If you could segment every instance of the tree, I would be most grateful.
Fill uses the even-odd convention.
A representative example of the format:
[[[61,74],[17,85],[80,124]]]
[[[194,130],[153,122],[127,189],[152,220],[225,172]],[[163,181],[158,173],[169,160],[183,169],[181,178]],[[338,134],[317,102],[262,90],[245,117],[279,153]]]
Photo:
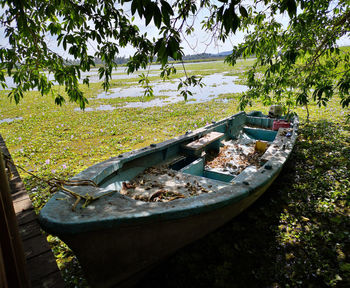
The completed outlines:
[[[350,104],[349,89],[350,85],[349,56],[347,52],[340,51],[336,41],[342,36],[349,34],[350,20],[349,4],[347,0],[332,1],[320,0],[315,1],[295,0],[256,0],[247,2],[240,0],[197,1],[191,0],[174,0],[171,4],[163,0],[7,0],[2,2],[2,12],[0,20],[9,44],[0,48],[0,83],[4,86],[5,73],[13,77],[16,87],[12,89],[9,95],[18,103],[26,90],[37,88],[43,94],[54,94],[56,104],[61,104],[66,100],[53,89],[53,81],[65,86],[69,100],[79,103],[82,109],[88,101],[79,88],[78,81],[81,71],[88,71],[94,64],[96,58],[102,60],[103,66],[98,70],[105,89],[109,88],[112,70],[120,49],[129,45],[135,48],[135,52],[129,59],[127,65],[130,73],[146,67],[153,61],[159,61],[162,66],[161,76],[165,78],[177,70],[168,62],[170,58],[181,61],[184,55],[181,45],[183,38],[193,32],[193,22],[200,10],[207,9],[208,17],[202,21],[202,27],[224,42],[238,30],[247,32],[245,42],[233,48],[233,53],[225,60],[233,66],[238,58],[255,55],[256,62],[248,74],[248,83],[250,90],[241,97],[241,109],[249,104],[253,98],[261,98],[267,105],[271,102],[284,102],[289,105],[296,103],[300,105],[307,105],[312,97],[321,105],[325,105],[335,92],[340,94],[342,107],[346,107]],[[151,23],[159,33],[157,38],[151,39],[132,22],[134,16],[141,17],[147,26]],[[178,85],[185,98],[190,92],[187,88],[191,85],[201,84],[199,79],[192,75]],[[75,60],[67,66],[67,60],[47,45],[48,38],[54,41],[68,53],[68,61]],[[282,13],[289,13],[289,25],[285,29],[276,16]],[[88,46],[92,43],[97,48],[93,56],[88,53]],[[148,93],[152,93],[146,74],[143,81]],[[48,80],[46,71],[53,74],[55,80]],[[88,79],[84,79],[84,83],[88,83]]]
[[[312,100],[316,101],[319,106],[325,106],[330,99],[335,93],[339,93],[342,108],[348,107],[350,102],[349,92],[350,80],[349,51],[339,49],[336,42],[341,36],[349,35],[350,29],[350,16],[349,1],[292,1],[265,1],[267,10],[259,11],[250,8],[248,16],[241,21],[240,28],[249,32],[244,43],[235,47],[233,52],[226,60],[233,65],[239,56],[257,55],[255,63],[248,73],[248,85],[250,90],[241,97],[240,106],[243,110],[253,99],[260,98],[266,104],[284,102],[286,106],[299,105],[307,105]],[[276,11],[288,12],[290,19],[286,29],[276,20]]]

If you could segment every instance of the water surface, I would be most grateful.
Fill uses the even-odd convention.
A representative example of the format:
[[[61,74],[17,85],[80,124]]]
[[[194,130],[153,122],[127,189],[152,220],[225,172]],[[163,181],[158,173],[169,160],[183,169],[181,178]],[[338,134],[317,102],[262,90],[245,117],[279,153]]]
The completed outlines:
[[[247,86],[234,83],[239,78],[236,76],[228,76],[223,73],[216,73],[210,75],[204,76],[202,82],[206,85],[203,87],[191,87],[188,89],[192,92],[193,96],[189,96],[188,100],[192,103],[200,103],[209,101],[217,97],[222,94],[235,93],[241,93],[247,91]],[[179,83],[180,82],[167,82],[159,81],[161,82],[156,82],[151,85],[153,89],[154,96],[159,97],[147,102],[130,102],[125,104],[123,108],[141,107],[143,108],[157,106],[162,106],[178,102],[184,100],[177,88]],[[125,88],[114,88],[107,92],[103,92],[98,95],[96,99],[105,99],[131,97],[142,97],[145,89],[138,85],[137,86]]]
[[[161,67],[158,63],[150,66],[150,68],[145,69],[141,69],[131,74],[127,74],[127,67],[123,66],[120,66],[114,69],[112,73],[112,79],[125,79],[138,78],[138,75],[142,73],[147,73],[149,72],[148,76],[150,77],[155,76],[159,76]],[[101,82],[104,80],[99,78],[98,72],[98,68],[94,68],[89,71],[85,72],[81,72],[81,77],[78,83],[82,83],[84,78],[88,77],[90,83],[96,83]],[[9,89],[16,87],[12,77],[6,76],[5,81],[8,88]],[[52,74],[45,73],[49,81],[53,81],[55,76]],[[191,63],[189,62],[185,65],[193,65],[206,63],[207,62],[201,62]],[[172,64],[176,67],[182,67],[182,63]],[[57,85],[57,82],[54,81],[54,85]],[[0,90],[4,90],[3,89],[0,85]],[[181,69],[178,69],[178,72],[181,72]],[[213,62],[208,62],[209,64]],[[189,70],[186,71],[190,72]]]
[[[17,117],[13,118],[10,118],[0,119],[0,124],[3,123],[10,123],[14,121],[24,120],[23,119],[23,117]]]

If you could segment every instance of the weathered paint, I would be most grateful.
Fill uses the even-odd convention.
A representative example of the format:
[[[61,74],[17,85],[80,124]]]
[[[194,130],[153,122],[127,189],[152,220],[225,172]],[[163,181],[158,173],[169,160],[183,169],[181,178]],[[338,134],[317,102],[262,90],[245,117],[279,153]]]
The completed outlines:
[[[129,198],[117,192],[93,202],[83,210],[80,204],[75,212],[70,209],[75,200],[62,192],[56,193],[40,212],[40,222],[43,229],[62,238],[74,251],[87,274],[90,284],[97,287],[109,287],[125,281],[133,275],[142,271],[177,249],[215,229],[245,209],[261,195],[279,174],[292,149],[297,136],[297,125],[294,125],[291,137],[286,137],[282,129],[276,132],[250,128],[244,128],[245,133],[256,139],[274,141],[262,158],[267,162],[258,169],[247,168],[236,178],[226,174],[204,169],[203,161],[200,157],[187,155],[183,148],[187,144],[198,139],[212,131],[224,133],[222,140],[237,138],[249,118],[242,112],[180,137],[127,153],[95,165],[78,174],[74,179],[91,179],[98,183],[101,187],[69,187],[74,191],[83,195],[87,193],[93,196],[113,190],[120,190],[122,182],[130,180],[148,167],[163,163],[173,163],[184,177],[190,177],[205,186],[211,186],[215,192],[167,202],[143,202]],[[150,248],[150,244],[157,242],[157,252]],[[66,197],[66,202],[57,199]],[[110,263],[110,269],[106,265],[102,263]],[[178,233],[178,238],[174,234]]]

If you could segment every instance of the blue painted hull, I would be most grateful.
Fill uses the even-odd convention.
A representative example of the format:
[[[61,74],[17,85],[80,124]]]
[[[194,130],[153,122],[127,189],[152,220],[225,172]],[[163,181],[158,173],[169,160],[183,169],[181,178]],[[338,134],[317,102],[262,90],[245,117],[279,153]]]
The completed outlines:
[[[176,250],[216,229],[243,211],[250,205],[268,188],[278,175],[291,152],[297,136],[297,118],[288,132],[281,129],[277,132],[269,130],[245,127],[247,124],[266,128],[272,126],[271,120],[260,114],[249,116],[242,112],[223,120],[174,139],[135,151],[130,152],[95,165],[77,175],[74,179],[90,179],[98,183],[99,187],[75,187],[74,191],[82,195],[97,195],[102,194],[113,188],[116,192],[93,202],[84,209],[79,204],[75,212],[70,209],[75,200],[62,192],[57,192],[41,211],[39,219],[43,229],[61,238],[76,254],[92,287],[103,287],[126,286],[131,284],[130,280]],[[214,192],[167,202],[142,202],[120,194],[123,182],[132,180],[135,176],[149,167],[165,163],[174,163],[174,175],[194,179],[198,182],[213,188]],[[222,141],[236,138],[243,132],[250,137],[273,142],[265,153],[264,164],[258,169],[244,171],[236,177],[230,177],[225,174],[205,170],[201,164],[201,157],[207,150],[219,148]],[[212,132],[216,132],[217,138],[198,150],[183,151],[192,144]],[[67,197],[67,201],[57,201],[63,197]]]

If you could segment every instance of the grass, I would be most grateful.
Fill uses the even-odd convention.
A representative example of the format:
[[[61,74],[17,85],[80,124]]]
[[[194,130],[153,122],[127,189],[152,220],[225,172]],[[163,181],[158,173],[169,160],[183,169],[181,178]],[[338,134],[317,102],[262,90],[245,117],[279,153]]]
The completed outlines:
[[[150,273],[142,283],[142,287],[163,287],[165,282],[170,287],[350,287],[350,209],[348,192],[350,188],[350,126],[343,121],[347,111],[340,109],[339,100],[335,96],[325,108],[319,108],[315,105],[310,105],[310,124],[305,123],[306,110],[302,108],[295,109],[302,121],[299,138],[291,159],[281,175],[265,195],[247,211],[217,231],[181,250]],[[16,163],[40,176],[48,178],[53,177],[68,178],[88,167],[118,154],[171,138],[237,112],[238,94],[224,94],[209,102],[197,104],[181,102],[162,107],[118,109],[111,111],[77,112],[73,103],[67,103],[62,107],[55,106],[51,97],[42,97],[35,91],[27,94],[19,105],[10,102],[5,91],[0,91],[0,119],[22,117],[22,121],[0,124],[0,131]],[[51,244],[59,266],[65,278],[67,287],[87,287],[76,259],[71,251],[56,237],[49,235],[48,239]],[[234,69],[220,62],[201,63],[187,66],[188,72],[207,74],[223,72],[240,76],[251,62],[242,62]],[[22,172],[23,179],[37,213],[50,196],[46,186]],[[94,99],[102,91],[100,84],[92,83],[89,87],[83,86],[92,105],[109,104],[121,104],[125,101],[136,101],[136,99]],[[113,80],[113,88],[134,85],[135,79]],[[268,110],[260,102],[247,110]],[[220,99],[226,99],[225,104]]]

